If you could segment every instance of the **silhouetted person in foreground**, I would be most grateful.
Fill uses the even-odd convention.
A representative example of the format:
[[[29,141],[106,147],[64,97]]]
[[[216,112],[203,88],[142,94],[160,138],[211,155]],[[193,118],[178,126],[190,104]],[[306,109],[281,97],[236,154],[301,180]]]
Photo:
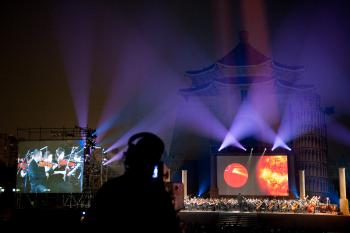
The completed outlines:
[[[156,135],[145,132],[136,134],[129,139],[128,144],[128,148],[125,154],[125,174],[119,177],[110,180],[103,185],[98,192],[87,214],[86,219],[85,229],[98,232],[181,232],[178,219],[171,200],[170,196],[166,191],[162,179],[155,179],[152,177],[155,165],[159,162],[164,150],[164,145],[161,139]]]

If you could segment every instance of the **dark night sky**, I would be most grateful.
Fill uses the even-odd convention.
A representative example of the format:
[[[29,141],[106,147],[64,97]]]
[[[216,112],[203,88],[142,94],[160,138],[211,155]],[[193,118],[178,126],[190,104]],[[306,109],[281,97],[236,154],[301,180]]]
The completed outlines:
[[[78,123],[68,81],[74,76],[69,76],[65,67],[68,52],[75,53],[74,43],[83,43],[91,41],[92,47],[86,51],[91,57],[91,76],[89,94],[89,127],[96,127],[102,114],[106,102],[110,101],[110,92],[117,91],[109,87],[114,78],[110,71],[123,65],[125,74],[129,68],[138,74],[144,74],[147,85],[138,85],[138,77],[127,79],[123,85],[128,86],[133,85],[122,98],[123,106],[134,107],[146,96],[153,98],[160,84],[171,93],[189,85],[182,75],[186,70],[199,69],[209,65],[233,48],[237,42],[237,32],[242,29],[249,29],[251,44],[258,49],[279,62],[291,65],[305,65],[306,69],[303,82],[314,84],[321,96],[324,106],[335,106],[336,116],[349,130],[350,100],[349,102],[350,72],[349,56],[350,52],[350,16],[347,1],[248,1],[248,23],[243,21],[242,1],[87,1],[62,3],[64,1],[9,1],[1,6],[0,104],[1,108],[0,121],[0,132],[15,133],[16,127],[72,127]],[[74,37],[60,33],[61,26],[80,39],[71,44],[72,51],[62,51],[62,36],[67,37],[67,41]],[[67,60],[73,66],[81,62],[79,53]],[[150,47],[143,51],[142,43]],[[79,35],[85,29],[90,33]],[[138,64],[146,59],[150,63]],[[150,83],[151,75],[156,80]],[[149,52],[154,56],[146,56]],[[164,76],[168,78],[156,79]]]

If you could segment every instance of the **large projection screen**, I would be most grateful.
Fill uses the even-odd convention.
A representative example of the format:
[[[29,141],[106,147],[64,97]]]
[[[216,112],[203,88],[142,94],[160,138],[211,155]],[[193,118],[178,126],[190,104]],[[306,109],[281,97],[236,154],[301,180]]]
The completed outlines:
[[[63,140],[61,141],[27,141],[19,142],[18,149],[17,182],[16,186],[19,192],[26,193],[78,193],[82,192],[83,186],[84,156],[84,145],[80,145],[80,140]]]
[[[267,196],[289,196],[288,177],[288,161],[286,155],[266,155],[264,156],[217,156],[217,180],[219,195],[238,195],[239,193],[243,195],[252,195],[256,196],[260,195]]]

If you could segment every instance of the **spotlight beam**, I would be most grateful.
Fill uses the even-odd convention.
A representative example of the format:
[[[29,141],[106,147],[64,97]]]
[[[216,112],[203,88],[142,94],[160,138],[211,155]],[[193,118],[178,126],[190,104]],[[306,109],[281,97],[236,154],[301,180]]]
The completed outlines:
[[[291,148],[282,140],[280,136],[276,136],[273,147],[272,147],[271,151],[274,151],[276,148],[281,147],[290,151],[291,151]]]
[[[228,132],[225,138],[218,151],[220,151],[225,148],[229,146],[230,145],[234,146],[243,150],[246,151],[247,149],[240,143],[238,141],[230,132]]]
[[[250,158],[252,156],[253,148],[251,148],[250,152],[250,156],[249,154]]]
[[[251,148],[250,153],[248,160],[248,164],[247,162],[248,166],[249,167],[250,167],[251,161],[253,150],[253,148]]]

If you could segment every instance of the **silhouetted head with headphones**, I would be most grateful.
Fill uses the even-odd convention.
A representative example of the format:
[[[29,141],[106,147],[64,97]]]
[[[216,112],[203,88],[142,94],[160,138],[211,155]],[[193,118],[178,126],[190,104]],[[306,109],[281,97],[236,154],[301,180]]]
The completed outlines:
[[[156,135],[152,133],[146,132],[142,132],[134,135],[129,138],[127,151],[125,153],[125,168],[127,173],[139,174],[146,177],[151,177],[153,172],[154,166],[159,162],[164,151],[164,144],[162,140]]]

